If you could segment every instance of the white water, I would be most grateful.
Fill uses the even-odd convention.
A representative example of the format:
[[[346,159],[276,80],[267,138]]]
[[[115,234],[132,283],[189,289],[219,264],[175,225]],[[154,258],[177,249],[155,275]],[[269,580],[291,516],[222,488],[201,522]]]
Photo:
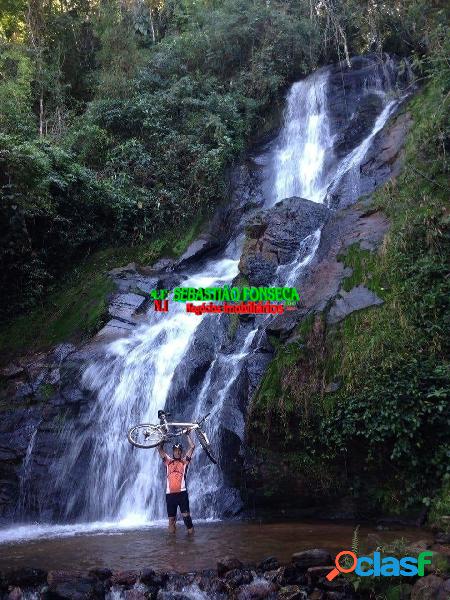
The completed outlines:
[[[195,350],[192,346],[196,330],[205,319],[218,319],[216,315],[197,315],[185,312],[185,305],[171,302],[169,314],[148,312],[146,324],[133,331],[128,337],[114,341],[106,347],[104,357],[87,366],[83,376],[83,383],[96,399],[83,429],[70,426],[61,433],[67,448],[61,459],[53,464],[50,475],[54,478],[54,488],[66,492],[64,520],[77,519],[79,523],[68,525],[26,525],[0,532],[0,541],[129,528],[160,523],[165,517],[163,472],[157,452],[132,449],[125,438],[126,429],[138,422],[156,422],[158,409],[164,408],[176,369]],[[273,189],[266,199],[266,207],[286,197],[298,196],[322,203],[328,190],[349,173],[353,174],[356,195],[359,182],[359,168],[375,135],[385,124],[397,103],[388,99],[372,130],[359,146],[332,168],[327,168],[332,151],[326,102],[327,73],[320,72],[292,86],[287,99],[285,122],[272,157]],[[224,425],[242,440],[244,432],[244,415],[239,403],[239,377],[244,362],[252,351],[258,329],[244,329],[236,350],[228,352],[219,336],[214,341],[216,350],[190,413],[193,419],[211,410],[208,432],[219,456],[227,461],[232,458],[222,456],[220,424]],[[239,505],[239,495],[229,485],[220,469],[208,462],[199,447],[189,470],[188,485],[194,517],[211,519]],[[219,259],[209,261],[203,268],[183,282],[182,286],[205,287],[227,284],[237,275],[241,244],[234,242]],[[295,285],[303,270],[313,259],[320,242],[321,232],[319,228],[304,239],[291,263],[278,268],[276,279],[278,285]],[[70,474],[79,472],[81,463],[85,474],[84,480],[69,486]],[[258,326],[263,318],[254,322]]]
[[[281,133],[279,144],[275,152],[274,163],[275,182],[274,187],[274,202],[294,196],[305,198],[317,202],[322,202],[325,194],[322,177],[326,154],[330,142],[329,121],[326,106],[326,94],[328,75],[323,72],[313,75],[302,81],[293,84],[287,98],[287,105],[285,113],[285,124]]]

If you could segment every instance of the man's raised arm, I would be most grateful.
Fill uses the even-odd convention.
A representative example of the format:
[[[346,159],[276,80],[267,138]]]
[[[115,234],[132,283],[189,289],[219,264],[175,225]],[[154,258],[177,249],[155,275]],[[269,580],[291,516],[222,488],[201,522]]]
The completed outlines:
[[[169,458],[165,451],[164,450],[164,442],[161,442],[157,447],[158,452],[160,456],[164,461]]]
[[[188,440],[189,448],[186,454],[186,459],[190,460],[194,451],[195,447],[195,445],[193,441],[191,436],[191,432],[190,431],[186,433],[186,436]]]

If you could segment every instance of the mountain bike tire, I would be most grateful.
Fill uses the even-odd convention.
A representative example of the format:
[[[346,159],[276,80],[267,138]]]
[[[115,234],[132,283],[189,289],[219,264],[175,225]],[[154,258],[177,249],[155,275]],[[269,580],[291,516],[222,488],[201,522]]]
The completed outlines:
[[[165,437],[158,426],[147,424],[140,424],[133,427],[128,431],[127,436],[129,443],[138,448],[148,449],[156,447],[163,441]]]
[[[217,460],[214,456],[212,452],[211,445],[209,444],[205,435],[200,429],[196,429],[195,431],[198,439],[203,449],[213,464],[217,464]]]

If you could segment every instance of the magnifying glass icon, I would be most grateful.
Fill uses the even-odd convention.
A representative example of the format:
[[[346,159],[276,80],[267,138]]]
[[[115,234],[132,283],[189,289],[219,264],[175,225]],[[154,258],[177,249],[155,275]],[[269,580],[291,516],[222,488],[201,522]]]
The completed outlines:
[[[335,568],[330,571],[326,576],[327,581],[331,581],[340,573],[350,573],[355,570],[357,563],[357,557],[355,553],[351,551],[344,551],[339,552],[336,556],[335,561]],[[351,556],[353,560],[353,565],[349,568],[345,568],[341,566],[339,562],[341,557],[345,555]]]

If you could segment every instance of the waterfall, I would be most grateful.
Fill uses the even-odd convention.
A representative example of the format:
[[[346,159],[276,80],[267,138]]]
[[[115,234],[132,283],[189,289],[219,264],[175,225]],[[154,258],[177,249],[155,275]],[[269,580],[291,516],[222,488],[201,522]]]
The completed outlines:
[[[145,322],[126,337],[111,342],[104,348],[103,355],[85,367],[81,382],[92,398],[89,412],[80,423],[68,423],[60,434],[65,453],[51,466],[52,487],[45,493],[59,495],[63,501],[62,521],[81,521],[80,530],[87,527],[127,527],[158,522],[165,517],[163,469],[157,451],[132,449],[126,438],[126,431],[132,424],[157,422],[157,412],[169,402],[176,372],[183,371],[200,328],[206,327],[212,336],[213,356],[196,392],[188,391],[176,404],[184,417],[193,419],[211,411],[207,429],[220,461],[234,461],[233,457],[223,445],[227,432],[232,432],[234,440],[243,440],[245,415],[240,378],[243,365],[258,343],[258,333],[266,317],[257,317],[250,323],[243,321],[232,344],[212,326],[226,316],[186,314],[184,304],[171,302],[169,314],[156,313],[149,309]],[[345,180],[351,182],[354,197],[358,196],[360,166],[375,136],[385,124],[399,102],[387,94],[381,81],[367,80],[359,93],[368,94],[375,89],[383,100],[383,107],[364,139],[341,160],[335,160],[333,145],[340,132],[332,132],[329,111],[330,75],[328,67],[293,85],[288,93],[283,126],[276,140],[269,150],[265,175],[270,184],[265,200],[266,208],[287,197],[298,196],[321,203]],[[187,478],[194,518],[216,518],[236,511],[240,504],[239,494],[217,466],[210,463],[198,446]],[[181,285],[195,287],[219,286],[230,283],[237,274],[243,239],[236,234],[224,251],[192,272]],[[275,284],[293,286],[313,258],[319,245],[321,233],[320,228],[302,241],[291,263],[278,268]],[[27,474],[30,459],[27,454]]]
[[[284,116],[284,125],[280,136],[280,140],[275,152],[273,170],[275,178],[274,187],[274,201],[276,202],[285,198],[296,196],[319,202],[323,201],[323,176],[326,154],[330,140],[328,114],[326,108],[326,93],[328,77],[327,72],[319,72],[304,80],[293,84],[287,97],[287,105]]]

